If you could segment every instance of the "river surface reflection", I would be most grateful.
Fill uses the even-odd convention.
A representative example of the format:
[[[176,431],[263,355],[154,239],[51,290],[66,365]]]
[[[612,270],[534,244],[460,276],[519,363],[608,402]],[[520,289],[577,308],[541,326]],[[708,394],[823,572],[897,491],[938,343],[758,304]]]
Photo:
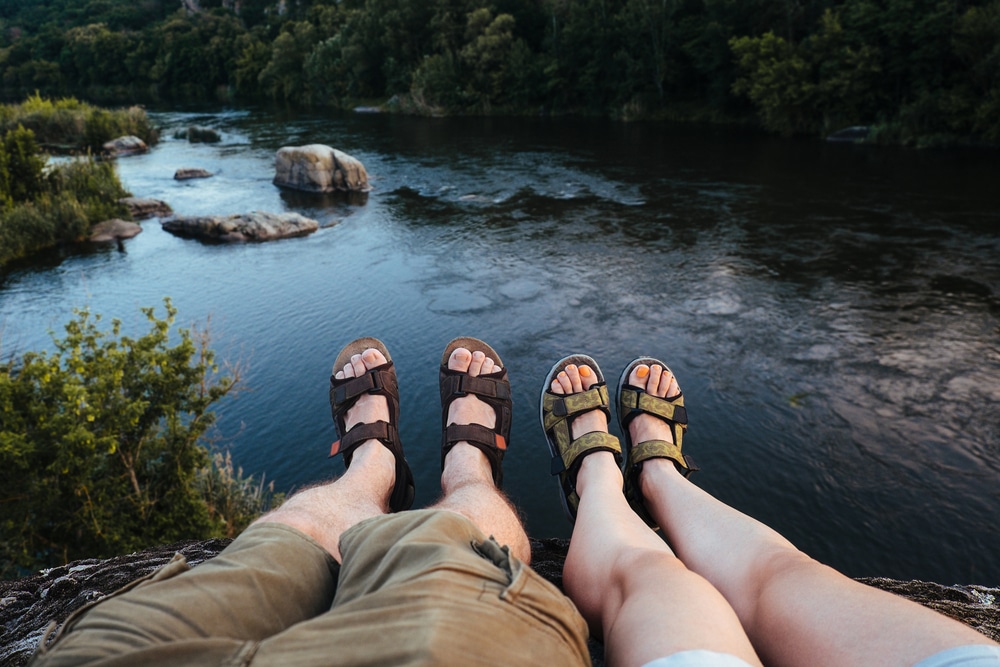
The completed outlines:
[[[81,305],[140,330],[140,309],[172,296],[184,321],[210,323],[219,352],[247,363],[246,391],[220,405],[216,436],[245,470],[272,478],[282,491],[312,483],[343,469],[324,457],[334,436],[326,396],[329,366],[341,344],[361,334],[385,339],[400,368],[403,440],[416,478],[418,505],[436,499],[440,466],[436,363],[446,342],[456,335],[479,335],[499,350],[512,373],[516,420],[504,472],[508,490],[536,536],[567,536],[570,526],[562,515],[537,419],[537,392],[550,364],[569,351],[596,356],[609,378],[640,353],[661,356],[672,366],[685,392],[693,426],[684,444],[704,468],[693,480],[723,500],[775,527],[805,551],[853,576],[880,575],[955,583],[1000,584],[1000,299],[1000,165],[996,153],[911,151],[775,139],[715,129],[557,119],[420,119],[373,115],[288,115],[242,110],[213,113],[157,112],[165,139],[151,154],[119,160],[121,179],[135,195],[163,198],[182,214],[294,210],[318,219],[324,227],[310,237],[257,245],[213,246],[170,236],[152,219],[121,253],[111,248],[37,257],[6,272],[0,290],[3,353],[49,346],[49,336]],[[367,202],[281,192],[271,184],[274,151],[281,145],[329,143],[363,161],[375,187]],[[170,136],[191,123],[214,127],[224,135],[220,144],[189,144]],[[202,167],[217,174],[211,179],[175,183],[172,172],[181,167]]]

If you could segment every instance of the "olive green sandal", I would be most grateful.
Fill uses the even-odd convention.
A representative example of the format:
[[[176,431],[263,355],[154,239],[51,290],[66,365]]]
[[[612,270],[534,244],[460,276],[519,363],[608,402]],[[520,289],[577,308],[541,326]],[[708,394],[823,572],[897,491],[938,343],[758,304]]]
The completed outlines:
[[[576,491],[576,477],[584,457],[595,452],[608,451],[614,455],[616,462],[620,467],[622,461],[621,448],[618,438],[604,432],[590,432],[574,440],[571,436],[572,423],[577,416],[596,409],[602,410],[610,420],[610,402],[604,377],[595,360],[585,355],[571,355],[557,362],[550,371],[541,392],[540,403],[540,419],[547,441],[551,456],[550,474],[559,476],[562,505],[570,521],[574,523],[580,498]],[[571,364],[589,366],[597,376],[598,383],[583,392],[571,394],[556,394],[551,391],[551,385],[559,373]]]
[[[344,456],[345,468],[350,466],[354,450],[368,440],[377,439],[392,452],[395,458],[395,483],[389,499],[390,512],[398,512],[411,508],[415,493],[414,479],[404,455],[398,430],[399,418],[399,401],[397,376],[390,354],[382,342],[374,338],[359,338],[346,345],[337,356],[331,375],[329,396],[332,414],[339,439],[331,445],[330,458],[339,454]],[[347,411],[365,394],[381,395],[386,398],[389,410],[389,420],[355,424],[350,430],[346,429],[345,419]],[[368,370],[359,377],[338,379],[334,376],[350,361],[353,355],[360,354],[370,348],[378,349],[385,357],[388,362]]]
[[[660,529],[645,506],[639,482],[639,476],[644,461],[654,458],[670,459],[686,478],[699,469],[691,457],[682,453],[682,438],[689,422],[682,392],[670,398],[661,398],[647,393],[644,389],[628,384],[629,376],[638,365],[659,365],[668,372],[673,373],[662,361],[651,357],[641,357],[628,364],[622,373],[618,382],[616,403],[619,423],[624,438],[626,463],[625,474],[625,495],[634,511],[654,530]],[[652,440],[633,444],[628,424],[640,414],[649,414],[662,420],[670,426],[674,441]]]

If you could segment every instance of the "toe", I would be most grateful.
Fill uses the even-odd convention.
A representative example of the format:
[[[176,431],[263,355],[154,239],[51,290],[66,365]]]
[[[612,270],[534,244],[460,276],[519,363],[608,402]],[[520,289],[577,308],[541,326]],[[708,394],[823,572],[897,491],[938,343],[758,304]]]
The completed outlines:
[[[449,358],[448,365],[448,369],[463,372],[467,372],[472,361],[472,353],[466,348],[459,347],[454,350]]]
[[[646,364],[640,364],[633,368],[629,376],[628,383],[634,387],[645,388],[650,369]]]
[[[496,371],[496,367],[495,363],[490,357],[486,357],[483,362],[482,367],[480,373],[482,375],[488,375]]]
[[[472,359],[468,371],[469,375],[474,376],[481,375],[483,364],[487,356],[482,351],[478,350],[472,353]]]
[[[598,382],[596,374],[588,365],[583,365],[578,368],[581,381],[581,386],[584,391],[588,389]]]
[[[674,377],[666,368],[661,376],[657,395],[663,397],[669,397],[674,396],[679,393],[679,388]]]
[[[581,380],[578,366],[574,364],[568,364],[565,370],[571,385],[571,392],[576,393],[583,391],[583,386]]]
[[[362,353],[362,359],[365,369],[369,370],[376,367],[387,363],[386,357],[378,350],[373,348],[369,348]]]
[[[363,359],[361,354],[356,354],[351,357],[351,365],[353,369],[353,377],[359,377],[364,374],[366,370]]]
[[[558,377],[551,382],[550,388],[553,393],[561,395],[566,393],[562,386]]]
[[[657,364],[652,364],[650,367],[649,374],[645,386],[647,392],[655,394],[658,390],[661,377],[662,377],[663,369],[661,365]]]

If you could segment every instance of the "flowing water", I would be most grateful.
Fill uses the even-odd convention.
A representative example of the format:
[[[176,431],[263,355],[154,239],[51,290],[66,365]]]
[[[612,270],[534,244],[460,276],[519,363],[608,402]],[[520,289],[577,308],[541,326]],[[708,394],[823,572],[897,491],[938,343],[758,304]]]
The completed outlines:
[[[436,367],[445,343],[459,334],[483,337],[499,351],[513,378],[516,418],[505,468],[506,487],[536,536],[568,536],[537,418],[537,397],[543,377],[559,357],[578,350],[595,356],[611,379],[634,355],[653,354],[670,363],[686,394],[692,424],[684,446],[704,468],[693,480],[728,503],[778,529],[802,549],[849,574],[931,579],[946,583],[1000,583],[1000,198],[1000,161],[993,152],[899,150],[769,138],[726,130],[560,119],[422,119],[375,115],[288,115],[259,110],[154,113],[165,138],[150,154],[118,160],[120,178],[136,196],[164,198],[181,215],[294,210],[321,221],[313,236],[256,245],[207,245],[169,235],[153,220],[119,252],[115,247],[46,254],[7,270],[0,285],[3,354],[44,347],[78,306],[120,319],[133,334],[145,328],[139,310],[171,296],[185,323],[210,320],[215,349],[245,364],[245,391],[218,406],[217,446],[230,448],[238,465],[287,491],[342,471],[342,463],[325,459],[333,431],[326,395],[330,362],[343,343],[362,334],[382,337],[397,360],[402,390],[402,435],[416,480],[418,506],[436,499],[440,466]],[[366,201],[279,191],[271,182],[277,147],[325,142],[364,162],[375,188]],[[171,134],[193,122],[220,130],[220,144],[187,144]],[[217,174],[211,179],[177,182],[171,176],[180,167],[202,167]]]

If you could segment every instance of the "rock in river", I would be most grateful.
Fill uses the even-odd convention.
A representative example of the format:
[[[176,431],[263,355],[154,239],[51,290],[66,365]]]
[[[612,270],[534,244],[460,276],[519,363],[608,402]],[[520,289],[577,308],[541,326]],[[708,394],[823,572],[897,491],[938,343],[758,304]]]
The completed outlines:
[[[315,232],[319,226],[317,221],[295,213],[274,213],[255,211],[254,212],[224,216],[179,216],[162,222],[163,229],[179,236],[190,237],[216,242],[260,242],[289,237],[304,236]]]
[[[325,145],[313,144],[299,147],[283,147],[277,151],[275,159],[275,173],[274,184],[283,187],[314,192],[332,192],[336,191],[359,192],[370,191],[366,169],[361,162],[349,155]]]
[[[170,206],[166,203],[160,200],[148,198],[127,197],[119,200],[119,203],[128,207],[133,218],[137,220],[141,220],[156,217],[169,217],[173,212]]]
[[[183,168],[175,170],[174,180],[186,180],[204,178],[209,178],[213,176],[213,174],[207,170],[196,168]]]
[[[117,157],[143,153],[148,152],[148,146],[143,140],[135,136],[129,135],[112,140],[102,145],[103,151],[113,157]]]
[[[89,241],[97,243],[110,242],[134,237],[140,233],[142,229],[138,224],[118,219],[111,219],[99,223],[92,228]]]

